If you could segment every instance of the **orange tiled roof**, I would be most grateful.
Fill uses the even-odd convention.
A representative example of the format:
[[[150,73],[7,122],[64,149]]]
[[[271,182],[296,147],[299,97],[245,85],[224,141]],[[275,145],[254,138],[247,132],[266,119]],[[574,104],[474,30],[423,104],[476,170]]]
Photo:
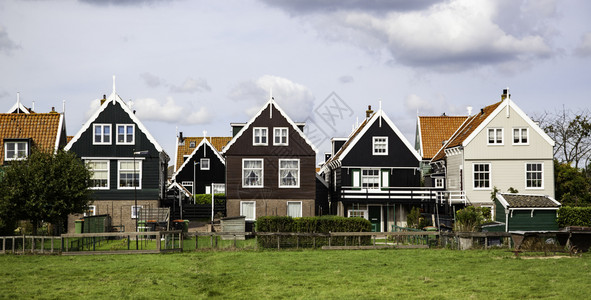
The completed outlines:
[[[447,149],[455,147],[460,146],[466,138],[468,138],[481,123],[488,118],[491,114],[503,101],[499,101],[482,109],[474,115],[468,118],[464,123],[458,130],[451,139],[451,141],[444,147]],[[432,161],[436,161],[441,159],[445,157],[445,153],[442,148],[432,160]]]
[[[197,147],[201,141],[202,141],[203,137],[184,137],[184,144],[177,144],[177,160],[175,166],[175,170],[182,165],[184,161],[183,157],[186,155],[190,155],[195,149],[190,147],[191,142],[195,142],[195,147]],[[233,137],[208,137],[207,139],[218,152],[221,152],[221,150]]]
[[[423,159],[427,159],[429,160],[434,157],[443,145],[443,142],[448,140],[452,135],[462,124],[468,117],[466,116],[419,116],[420,128],[420,134],[423,151]]]
[[[31,113],[29,114],[19,113],[7,114],[0,114],[0,164],[4,164],[4,139],[32,139],[32,147],[36,147],[42,150],[55,150],[56,139],[61,131],[59,127],[61,114],[57,113]]]

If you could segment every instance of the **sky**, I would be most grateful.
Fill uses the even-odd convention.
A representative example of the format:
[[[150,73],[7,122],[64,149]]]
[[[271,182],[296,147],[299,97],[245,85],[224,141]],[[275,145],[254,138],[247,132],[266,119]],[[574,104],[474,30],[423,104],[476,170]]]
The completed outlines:
[[[414,144],[417,115],[466,115],[469,106],[476,110],[499,101],[503,89],[509,88],[512,100],[532,118],[564,108],[575,110],[590,108],[591,95],[591,0],[508,0],[492,1],[470,0],[340,0],[248,0],[208,1],[171,0],[20,0],[1,0],[0,5],[0,110],[7,111],[16,101],[18,92],[22,103],[38,112],[62,111],[65,104],[67,135],[75,135],[98,107],[99,99],[113,91],[113,75],[117,94],[132,106],[141,121],[174,161],[176,135],[197,136],[231,136],[231,122],[247,122],[272,95],[281,108],[296,122],[307,122],[306,133],[318,150],[318,158],[330,150],[330,137],[347,137],[357,122],[362,122],[369,104],[374,110],[381,107],[410,142]]]

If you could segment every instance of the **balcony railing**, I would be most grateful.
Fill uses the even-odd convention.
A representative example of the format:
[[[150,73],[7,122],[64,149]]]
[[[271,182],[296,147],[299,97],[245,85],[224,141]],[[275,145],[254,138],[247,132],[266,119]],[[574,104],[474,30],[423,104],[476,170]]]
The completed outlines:
[[[435,202],[441,204],[447,204],[451,205],[456,204],[462,204],[467,205],[469,202],[464,191],[447,191],[440,189],[421,187],[394,187],[375,189],[367,189],[355,187],[341,187],[341,200],[388,200],[428,202]]]

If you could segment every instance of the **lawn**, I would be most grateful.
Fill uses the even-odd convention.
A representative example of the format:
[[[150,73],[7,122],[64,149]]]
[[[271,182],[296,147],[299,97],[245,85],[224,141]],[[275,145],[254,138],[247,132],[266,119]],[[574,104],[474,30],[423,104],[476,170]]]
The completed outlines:
[[[443,249],[336,251],[309,250],[297,251],[211,251],[168,254],[76,256],[0,255],[0,298],[148,298],[152,299],[189,298],[237,298],[248,299],[271,298],[331,299],[338,298],[348,299],[353,298],[373,299],[382,298],[462,299],[537,298],[583,299],[588,297],[591,290],[591,255],[553,259],[517,259],[508,250],[481,250],[459,251]]]

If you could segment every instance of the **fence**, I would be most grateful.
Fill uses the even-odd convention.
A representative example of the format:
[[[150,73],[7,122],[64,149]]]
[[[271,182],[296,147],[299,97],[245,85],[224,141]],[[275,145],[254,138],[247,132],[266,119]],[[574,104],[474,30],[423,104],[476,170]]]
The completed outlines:
[[[57,236],[21,236],[0,236],[1,252],[2,254],[11,253],[15,254],[19,253],[23,254],[28,253],[33,253],[48,254],[59,253],[61,237]]]
[[[183,250],[182,230],[176,230],[173,231],[135,232],[86,233],[88,234],[65,234],[61,236],[62,244],[62,255],[112,254],[154,253],[173,252],[179,252]]]

